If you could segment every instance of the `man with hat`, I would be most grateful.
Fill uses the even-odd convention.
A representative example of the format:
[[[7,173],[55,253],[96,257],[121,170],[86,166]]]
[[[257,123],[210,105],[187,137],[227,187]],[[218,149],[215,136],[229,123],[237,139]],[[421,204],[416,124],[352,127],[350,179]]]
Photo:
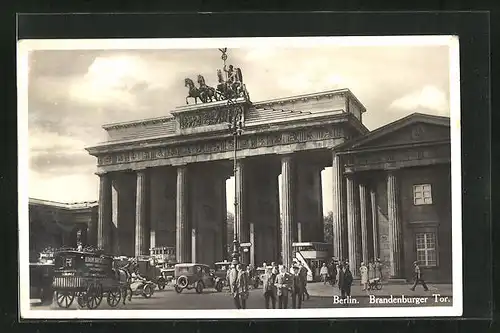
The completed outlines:
[[[298,264],[294,264],[293,266],[292,285],[292,308],[296,309],[297,308],[301,309],[302,303],[302,299],[304,291],[303,289],[304,287],[303,275],[301,274],[300,273],[300,268]]]
[[[280,271],[276,278],[275,285],[277,289],[277,293],[279,306],[280,309],[287,309],[288,301],[288,292],[290,288],[290,277],[289,273],[286,272],[286,267],[282,266],[281,264],[279,269]]]
[[[273,272],[273,267],[269,266],[265,266],[265,273],[263,279],[263,293],[265,301],[265,305],[266,309],[269,309],[269,301],[273,302],[272,303],[272,308],[275,309],[276,307],[276,288],[275,284],[276,280],[276,276]]]
[[[422,273],[418,264],[418,261],[414,261],[413,266],[414,264],[414,277],[415,281],[414,284],[410,290],[414,291],[418,283],[421,283],[425,291],[428,291],[428,288],[423,278],[423,277]]]
[[[229,271],[229,284],[230,288],[234,301],[235,306],[238,310],[242,308],[240,300],[240,296],[238,284],[238,279],[239,273],[237,269],[238,262],[237,260],[233,260],[231,265],[231,269]]]

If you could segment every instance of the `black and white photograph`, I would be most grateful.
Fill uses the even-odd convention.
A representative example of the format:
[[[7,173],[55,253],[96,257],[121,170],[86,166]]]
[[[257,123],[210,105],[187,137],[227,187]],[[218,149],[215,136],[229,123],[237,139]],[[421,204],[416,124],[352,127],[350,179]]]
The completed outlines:
[[[459,45],[457,36],[420,36],[146,39],[22,40],[18,41],[19,268],[21,318],[31,319],[138,318],[146,319],[419,317],[460,316],[462,312],[462,252]]]

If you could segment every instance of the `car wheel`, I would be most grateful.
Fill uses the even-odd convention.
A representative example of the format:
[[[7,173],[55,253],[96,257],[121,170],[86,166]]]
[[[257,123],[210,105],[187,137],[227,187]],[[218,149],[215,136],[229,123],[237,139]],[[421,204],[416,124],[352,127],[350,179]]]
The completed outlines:
[[[180,276],[177,280],[177,285],[182,288],[186,288],[187,287],[189,282],[188,283],[188,278],[185,276]]]
[[[163,290],[165,288],[166,284],[166,282],[164,278],[159,278],[157,281],[158,288],[159,290]]]
[[[174,288],[176,292],[180,294],[183,290],[183,288],[182,288],[177,285],[176,284]]]
[[[223,288],[223,283],[221,281],[217,281],[219,282],[216,282],[216,284],[215,288],[217,292],[221,292]]]
[[[143,296],[146,298],[150,298],[153,294],[153,289],[151,285],[149,284],[148,284],[144,287],[143,292]]]

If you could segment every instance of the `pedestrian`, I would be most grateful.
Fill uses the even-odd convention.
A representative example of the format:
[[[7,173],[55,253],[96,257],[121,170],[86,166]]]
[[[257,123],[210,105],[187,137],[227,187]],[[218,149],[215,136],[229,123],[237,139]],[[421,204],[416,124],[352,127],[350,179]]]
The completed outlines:
[[[330,276],[332,285],[335,285],[337,281],[337,273],[338,275],[337,266],[337,262],[335,259],[332,263],[332,267],[331,278]]]
[[[286,268],[284,266],[280,266],[280,273],[277,275],[275,285],[277,289],[278,303],[280,309],[287,309],[288,301],[288,292],[290,288],[289,274],[286,272]]]
[[[276,275],[280,274],[279,273],[278,267],[277,266],[275,262],[272,262],[271,265],[272,269],[272,273]]]
[[[328,266],[327,268],[326,263],[323,263],[323,264],[320,271],[321,278],[324,284],[328,283],[327,282],[328,272]]]
[[[304,285],[303,276],[300,272],[300,267],[297,265],[292,266],[294,273],[292,276],[292,308],[296,309],[300,309],[302,306],[302,299],[304,291],[303,290]]]
[[[417,261],[416,261],[413,263],[414,267],[414,277],[415,281],[414,284],[410,290],[414,291],[418,283],[421,283],[425,291],[428,291],[428,288],[423,278],[423,275]]]
[[[377,258],[375,262],[375,269],[381,281],[383,279],[382,264],[380,258]]]
[[[374,259],[373,258],[369,260],[368,267],[368,276],[369,280],[372,279],[376,278],[376,275],[374,263]]]
[[[240,297],[238,285],[238,277],[239,273],[237,269],[238,261],[234,260],[233,261],[228,275],[229,277],[229,284],[231,292],[234,302],[235,306],[237,309],[241,309],[242,307],[240,300]]]
[[[238,264],[237,267],[238,273],[237,284],[239,296],[240,301],[242,309],[246,309],[246,300],[248,299],[249,293],[249,278],[247,270],[244,268],[243,264]]]
[[[339,275],[339,288],[341,292],[341,298],[345,300],[346,297],[351,295],[351,288],[353,280],[353,277],[348,264],[344,264],[342,269]]]
[[[368,269],[364,262],[363,263],[362,261],[359,269],[361,280],[361,284],[363,287],[363,291],[367,289],[368,279]]]
[[[275,287],[276,279],[276,275],[272,273],[272,266],[267,266],[265,272],[263,279],[263,293],[265,301],[265,305],[266,309],[269,309],[269,303],[271,300],[272,306],[274,310],[276,307],[276,285]]]
[[[303,286],[303,290],[302,299],[305,300],[306,295],[308,301],[310,298],[310,296],[307,290],[307,278],[308,272],[306,267],[301,263],[299,263],[299,271],[302,276]]]

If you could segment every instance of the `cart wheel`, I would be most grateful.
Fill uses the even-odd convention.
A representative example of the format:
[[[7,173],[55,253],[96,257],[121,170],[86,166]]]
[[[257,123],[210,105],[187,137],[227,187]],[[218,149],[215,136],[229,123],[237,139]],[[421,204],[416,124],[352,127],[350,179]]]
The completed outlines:
[[[195,285],[195,289],[196,293],[201,294],[203,291],[203,282],[199,281],[197,281]]]
[[[87,301],[86,292],[78,292],[77,295],[77,302],[80,308],[85,308],[87,305]]]
[[[378,283],[376,285],[376,289],[379,290],[383,289],[382,288],[382,284]]]
[[[161,277],[157,281],[158,288],[159,290],[163,290],[165,288],[166,284],[166,283],[165,279]]]
[[[90,284],[87,290],[87,307],[90,309],[95,309],[99,306],[101,302],[103,297],[102,292],[102,286],[99,284]]]
[[[144,286],[143,292],[143,296],[146,298],[150,298],[153,294],[153,289],[151,285],[150,284],[146,284],[148,285]]]
[[[62,308],[69,308],[73,302],[74,300],[74,292],[64,291],[57,291],[56,294],[56,298],[58,306]]]
[[[174,288],[176,292],[180,294],[183,290],[183,288],[182,288],[177,285],[176,284]]]
[[[107,301],[108,305],[114,308],[115,307],[118,305],[121,299],[121,293],[120,288],[116,287],[114,288],[112,288],[108,293],[107,297]]]
[[[254,281],[253,287],[255,288],[253,289],[257,289],[258,288],[260,283],[259,284],[259,280],[257,277]]]

